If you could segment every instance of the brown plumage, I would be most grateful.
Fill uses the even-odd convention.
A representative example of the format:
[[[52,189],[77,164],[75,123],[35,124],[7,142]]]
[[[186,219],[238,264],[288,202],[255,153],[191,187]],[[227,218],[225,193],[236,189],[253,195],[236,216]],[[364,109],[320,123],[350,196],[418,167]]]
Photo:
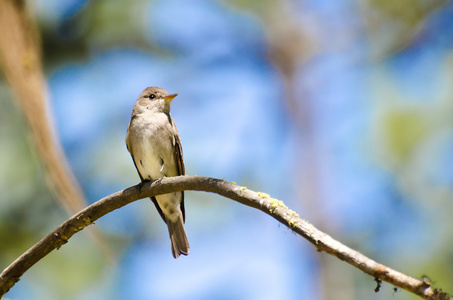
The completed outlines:
[[[167,91],[157,87],[148,87],[139,96],[134,106],[126,137],[126,143],[142,182],[148,180],[152,181],[158,178],[176,176],[185,174],[181,143],[175,123],[170,114],[170,102],[177,94],[169,95]],[[176,259],[180,254],[187,255],[190,250],[184,227],[185,216],[184,205],[184,192],[173,193],[161,195],[151,198],[163,220],[167,224],[171,241],[172,253]]]

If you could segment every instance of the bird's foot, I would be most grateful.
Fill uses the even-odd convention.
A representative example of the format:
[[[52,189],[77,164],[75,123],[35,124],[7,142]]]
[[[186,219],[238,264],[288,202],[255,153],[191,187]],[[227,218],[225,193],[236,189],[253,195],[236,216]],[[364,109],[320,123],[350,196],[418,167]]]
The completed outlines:
[[[166,178],[164,177],[159,177],[161,178],[157,178],[157,179],[153,181],[156,183],[160,183],[163,178]]]

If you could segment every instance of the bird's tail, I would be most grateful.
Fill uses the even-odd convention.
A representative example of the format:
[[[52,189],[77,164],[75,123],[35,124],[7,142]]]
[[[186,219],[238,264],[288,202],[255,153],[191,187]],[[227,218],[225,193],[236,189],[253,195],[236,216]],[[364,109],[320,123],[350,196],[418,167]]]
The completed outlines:
[[[173,222],[169,220],[167,222],[171,242],[172,252],[175,259],[179,257],[180,254],[187,255],[189,254],[190,249],[187,237],[185,231],[183,222],[183,218],[182,213],[177,221]]]

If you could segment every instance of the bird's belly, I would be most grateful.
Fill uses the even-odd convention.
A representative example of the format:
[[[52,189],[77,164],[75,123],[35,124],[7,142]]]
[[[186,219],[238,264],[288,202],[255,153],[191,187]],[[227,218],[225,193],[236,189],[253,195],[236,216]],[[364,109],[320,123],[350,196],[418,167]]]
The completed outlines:
[[[174,154],[170,151],[166,151],[163,154],[161,148],[157,148],[158,151],[155,150],[157,146],[153,147],[152,143],[144,142],[140,148],[141,150],[136,162],[138,169],[143,179],[154,180],[158,178],[169,176],[176,176],[176,166],[174,162]],[[167,219],[171,220],[172,222],[176,222],[182,213],[180,207],[182,196],[182,192],[179,192],[166,194],[155,196],[157,202]]]
[[[143,179],[154,180],[161,177],[163,177],[166,175],[161,171],[162,165],[160,157],[155,153],[151,147],[148,147],[142,151],[141,157],[139,157],[137,166],[141,175]]]
[[[166,145],[162,143],[154,143],[152,138],[145,138],[140,141],[140,145],[136,145],[136,155],[134,155],[135,162],[140,173],[143,179],[154,180],[161,177],[177,176],[177,170],[171,144]]]

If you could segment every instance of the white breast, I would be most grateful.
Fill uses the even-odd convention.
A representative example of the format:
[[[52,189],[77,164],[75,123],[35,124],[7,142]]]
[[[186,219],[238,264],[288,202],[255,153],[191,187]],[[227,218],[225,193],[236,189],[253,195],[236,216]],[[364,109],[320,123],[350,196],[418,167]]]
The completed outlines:
[[[151,116],[143,116],[146,117],[151,117],[158,121],[161,126],[155,127],[150,127],[144,124],[138,128],[134,128],[134,130],[139,130],[140,132],[141,139],[136,139],[133,147],[135,163],[143,179],[149,179],[154,180],[161,177],[168,176],[174,176],[178,175],[177,173],[173,149],[174,146],[173,139],[170,139],[172,127],[171,127],[165,114],[154,114]],[[162,139],[161,136],[168,137]]]

